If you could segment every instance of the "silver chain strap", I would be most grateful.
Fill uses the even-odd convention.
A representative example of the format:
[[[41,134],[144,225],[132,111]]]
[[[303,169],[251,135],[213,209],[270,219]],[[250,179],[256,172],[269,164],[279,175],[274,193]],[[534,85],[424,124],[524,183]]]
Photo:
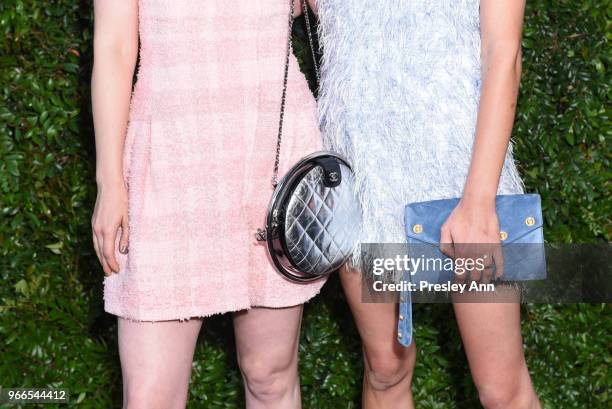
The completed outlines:
[[[275,158],[273,175],[271,180],[273,187],[276,187],[278,183],[278,178],[280,158],[280,153],[284,120],[288,82],[288,78],[290,58],[293,49],[292,42],[292,31],[294,19],[295,0],[291,0],[289,17],[288,22],[288,43],[285,63],[283,85],[281,100],[281,104]],[[302,12],[304,13],[306,22],[310,48],[312,53],[317,81],[319,81],[319,70],[317,65],[313,39],[308,12],[308,8],[306,0],[302,0]]]
[[[306,24],[309,43],[310,48],[313,60],[313,62],[317,84],[319,84],[320,80],[319,68],[317,62],[312,32],[312,27],[310,21],[307,2],[306,0],[302,0],[303,10],[304,15]]]

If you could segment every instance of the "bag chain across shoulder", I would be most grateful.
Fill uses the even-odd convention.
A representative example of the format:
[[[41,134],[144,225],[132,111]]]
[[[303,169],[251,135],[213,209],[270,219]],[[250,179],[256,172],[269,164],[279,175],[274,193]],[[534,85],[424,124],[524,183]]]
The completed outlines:
[[[285,64],[278,133],[272,183],[275,188],[268,209],[265,229],[258,229],[256,239],[267,244],[268,254],[276,269],[284,276],[293,282],[309,282],[320,278],[338,269],[349,259],[357,241],[361,214],[360,208],[354,196],[354,176],[350,166],[344,158],[334,152],[322,151],[313,153],[301,159],[279,181],[278,177],[290,58],[292,51],[292,34],[294,6],[295,0],[291,0],[289,23],[288,43]],[[317,81],[319,81],[319,71],[316,61],[313,41],[306,0],[302,0],[310,46],[315,66]]]

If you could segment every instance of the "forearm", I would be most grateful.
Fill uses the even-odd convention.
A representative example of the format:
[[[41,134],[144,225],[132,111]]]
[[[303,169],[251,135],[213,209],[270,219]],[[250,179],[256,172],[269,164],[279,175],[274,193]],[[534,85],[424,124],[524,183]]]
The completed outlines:
[[[91,88],[96,150],[96,181],[100,184],[122,181],[122,154],[128,119],[133,77],[138,51],[138,0],[95,0],[94,5],[94,59]]]
[[[515,114],[521,71],[521,61],[520,42],[510,42],[503,44],[498,44],[483,53],[482,66],[482,85],[475,139],[473,147],[471,164],[463,195],[464,199],[493,204],[496,193],[512,130]]]
[[[92,103],[96,148],[96,180],[98,184],[121,180],[122,174],[122,156],[124,139],[127,126],[133,75],[135,67],[136,55],[132,47],[125,47],[118,44],[95,44],[94,49],[94,63],[92,75]]]

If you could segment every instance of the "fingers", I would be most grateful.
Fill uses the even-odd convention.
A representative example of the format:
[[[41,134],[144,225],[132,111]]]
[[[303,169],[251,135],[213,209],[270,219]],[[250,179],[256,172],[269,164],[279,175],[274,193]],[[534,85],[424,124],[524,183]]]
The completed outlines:
[[[477,264],[479,266],[475,268],[474,281],[480,281],[484,283],[488,283],[491,279],[494,266],[494,261],[491,253],[487,247],[484,252],[480,257],[482,262]]]
[[[481,278],[484,283],[488,283],[495,279],[500,278],[503,274],[503,255],[502,248],[500,243],[492,243],[486,245],[486,249],[482,257],[484,261],[484,267],[482,270],[482,274]]]
[[[120,266],[116,257],[115,248],[119,226],[107,228],[97,225],[93,225],[93,243],[96,254],[102,266],[105,276],[110,276],[113,272],[118,273],[120,269]],[[126,221],[122,222],[122,228],[121,242],[120,246],[125,250],[124,255],[128,250],[128,238],[127,229],[123,228],[123,222],[127,226],[127,217]]]
[[[504,261],[502,247],[500,243],[499,245],[497,245],[493,254],[494,261],[495,267],[495,279],[498,279],[502,277],[504,273]]]
[[[111,272],[119,272],[119,264],[116,258],[115,250],[116,240],[118,232],[118,227],[107,230],[103,235],[104,237],[102,247],[103,258],[108,266],[111,270]]]
[[[455,272],[455,278],[456,282],[472,281],[488,283],[495,279],[502,277],[504,269],[503,262],[503,255],[501,243],[497,242],[473,243],[455,243],[451,233],[451,229],[444,225],[441,229],[440,234],[440,251],[447,256],[455,260],[464,259],[465,264],[461,274]],[[465,262],[466,260],[470,260],[471,262]]]
[[[104,255],[104,235],[103,228],[98,225],[94,225],[93,228],[94,235],[93,233],[94,246],[97,256],[102,266],[105,276],[109,276],[112,274],[112,270],[108,264]]]
[[[127,254],[128,252],[128,244],[129,246],[128,240],[129,236],[128,231],[128,219],[126,214],[122,219],[121,226],[121,236],[119,244],[119,251],[123,254]]]
[[[468,270],[470,274],[470,280],[475,281],[479,281],[483,278],[486,268],[482,268],[482,266],[486,266],[491,260],[485,250],[483,255],[482,245],[469,243],[463,245],[465,248],[465,254],[466,260],[470,260]],[[479,257],[482,263],[478,263]]]
[[[93,245],[96,255],[98,258],[101,263],[102,261],[101,252],[97,233],[96,232],[96,227],[95,229],[92,225],[92,231]]]
[[[451,237],[450,229],[443,225],[440,232],[440,251],[447,256],[453,258],[455,257],[455,253],[453,245],[452,236]]]
[[[440,232],[440,251],[447,256],[451,258],[456,262],[458,258],[464,257],[465,250],[463,245],[460,243],[454,243],[451,231],[446,225],[443,225]],[[454,273],[454,282],[459,283],[465,282],[467,277],[469,277],[471,272],[469,269],[459,268],[455,268]]]
[[[486,261],[485,267],[483,271],[483,278],[486,283],[490,282],[493,277],[493,276],[495,269],[495,258],[493,254],[493,252],[486,254],[487,258],[487,263]]]
[[[477,244],[471,253],[480,255],[474,255],[476,261],[475,266],[470,273],[470,280],[485,283],[490,283],[492,280],[500,278],[503,274],[503,254],[501,244],[497,243],[490,243],[486,244]]]
[[[124,182],[119,182],[99,186],[94,210],[91,221],[93,233],[93,242],[95,250],[106,276],[110,276],[114,272],[118,273],[120,269],[120,265],[119,261],[124,259],[119,256],[119,248],[125,255],[128,245],[128,235],[127,228],[128,214],[127,187]],[[121,236],[119,236],[119,230],[121,227]]]

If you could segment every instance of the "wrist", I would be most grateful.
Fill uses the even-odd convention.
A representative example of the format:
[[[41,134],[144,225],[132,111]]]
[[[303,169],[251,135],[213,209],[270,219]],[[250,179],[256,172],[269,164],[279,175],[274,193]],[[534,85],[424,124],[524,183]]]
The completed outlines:
[[[122,176],[120,172],[96,172],[96,183],[99,188],[103,187],[123,185],[124,181]]]
[[[477,191],[465,190],[460,200],[462,204],[470,207],[483,208],[495,208],[496,192]]]

